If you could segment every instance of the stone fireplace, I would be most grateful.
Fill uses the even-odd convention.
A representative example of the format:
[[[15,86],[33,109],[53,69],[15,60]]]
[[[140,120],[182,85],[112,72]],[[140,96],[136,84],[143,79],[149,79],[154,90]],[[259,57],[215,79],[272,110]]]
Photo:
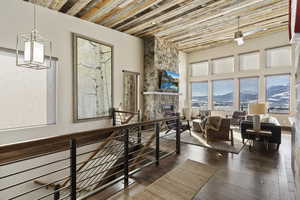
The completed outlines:
[[[143,100],[144,100],[143,115],[143,120],[147,120],[156,119],[164,117],[164,105],[172,105],[174,111],[177,112],[179,104],[179,98],[178,94],[167,93],[160,91],[160,76],[161,70],[165,70],[174,72],[179,73],[179,57],[178,59],[179,52],[176,47],[172,44],[158,39],[154,37],[148,37],[144,39],[144,85],[143,89],[147,94],[144,93]]]

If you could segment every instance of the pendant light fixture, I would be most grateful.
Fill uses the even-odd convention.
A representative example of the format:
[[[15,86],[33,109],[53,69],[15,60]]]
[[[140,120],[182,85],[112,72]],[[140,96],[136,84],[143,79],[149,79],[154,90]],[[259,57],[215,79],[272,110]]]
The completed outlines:
[[[34,25],[33,30],[29,33],[21,33],[17,35],[16,54],[16,65],[20,67],[36,69],[36,70],[47,69],[51,67],[53,63],[52,52],[52,42],[48,40],[41,35],[39,33],[37,29],[37,9],[36,2],[34,2]]]

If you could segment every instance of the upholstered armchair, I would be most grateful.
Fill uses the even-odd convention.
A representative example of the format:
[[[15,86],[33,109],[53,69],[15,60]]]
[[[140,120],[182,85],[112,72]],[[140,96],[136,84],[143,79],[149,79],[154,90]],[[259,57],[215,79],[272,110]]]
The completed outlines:
[[[205,129],[205,137],[206,137],[208,141],[222,140],[227,141],[231,141],[233,145],[233,134],[230,129],[230,119],[218,117],[217,116],[213,116],[208,118],[207,123]]]
[[[231,125],[237,126],[240,126],[241,122],[242,121],[246,119],[246,112],[244,111],[234,111],[231,118],[231,123],[230,121]]]

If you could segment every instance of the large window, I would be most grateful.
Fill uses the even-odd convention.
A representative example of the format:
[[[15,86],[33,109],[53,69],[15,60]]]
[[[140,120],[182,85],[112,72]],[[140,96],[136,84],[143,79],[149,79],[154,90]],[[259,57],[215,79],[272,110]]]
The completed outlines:
[[[251,78],[241,78],[240,81],[240,91],[239,95],[240,105],[240,110],[245,111],[247,111],[248,107],[248,104],[253,103],[257,103],[258,99],[258,87],[259,80],[258,82],[258,77],[255,77]]]
[[[213,73],[216,74],[230,73],[234,72],[234,58],[233,56],[229,56],[231,57],[220,58],[212,60],[213,68]]]
[[[6,129],[37,126],[55,123],[56,117],[56,73],[55,66],[48,70],[36,70],[17,67],[16,64],[15,51],[0,49],[1,72],[0,75],[0,108],[1,112],[0,119],[0,130]]]
[[[240,70],[243,71],[254,70],[258,70],[259,68],[259,52],[253,52],[249,53],[241,54],[239,56],[239,60]]]
[[[281,47],[269,49],[266,50],[267,62],[267,67],[270,68],[282,67],[291,66],[292,64],[291,51],[291,47],[289,46],[284,46],[286,47]]]
[[[205,62],[193,63],[191,66],[191,73],[192,77],[203,76],[208,75],[208,71],[209,67],[208,61],[203,61]]]
[[[234,81],[232,80],[215,80],[217,81],[213,81],[213,108],[216,110],[228,110],[232,109],[233,105],[234,84]]]
[[[201,109],[206,110],[208,109],[208,82],[194,82],[196,83],[192,83],[192,107],[196,107]]]
[[[273,76],[267,76],[266,79],[266,96],[268,104],[268,109],[270,113],[289,113],[290,101],[290,79],[289,75],[275,75]]]

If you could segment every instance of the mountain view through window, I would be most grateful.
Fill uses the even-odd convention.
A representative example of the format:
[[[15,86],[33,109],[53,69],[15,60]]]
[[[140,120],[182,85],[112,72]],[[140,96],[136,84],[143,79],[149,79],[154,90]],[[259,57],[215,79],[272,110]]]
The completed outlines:
[[[196,107],[201,109],[206,110],[208,109],[208,82],[198,82],[196,83],[192,83],[192,107]]]
[[[267,76],[266,79],[266,96],[268,104],[268,109],[270,113],[287,113],[289,112],[290,100],[290,80],[289,75],[276,75],[272,76]]]
[[[257,103],[258,99],[258,78],[256,77],[252,77],[254,78],[244,78],[240,79],[240,109],[243,111],[247,111],[248,107],[248,104],[253,103]]]
[[[228,110],[232,109],[233,105],[234,84],[234,81],[232,80],[215,80],[217,81],[213,81],[213,106],[215,110]]]

